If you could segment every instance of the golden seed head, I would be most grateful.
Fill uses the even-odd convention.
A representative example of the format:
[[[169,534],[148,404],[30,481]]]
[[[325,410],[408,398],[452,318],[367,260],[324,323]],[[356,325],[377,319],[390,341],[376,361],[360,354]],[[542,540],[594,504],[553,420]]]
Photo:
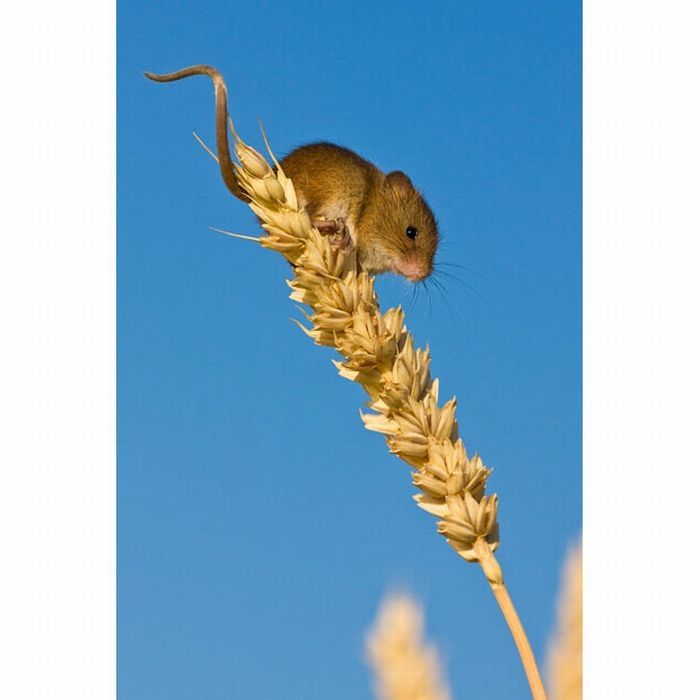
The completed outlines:
[[[497,500],[495,495],[485,496],[486,482],[491,471],[476,454],[470,458],[458,434],[455,397],[440,406],[438,380],[431,377],[429,350],[415,347],[413,338],[404,325],[404,312],[400,307],[381,312],[374,288],[374,278],[359,269],[354,252],[346,254],[333,249],[328,238],[312,227],[310,217],[299,204],[293,184],[279,166],[274,171],[263,156],[236,136],[236,151],[241,164],[236,167],[237,177],[267,235],[261,238],[261,245],[281,253],[294,267],[294,279],[288,282],[292,299],[309,307],[310,313],[303,312],[308,325],[297,322],[301,329],[319,345],[334,347],[342,357],[334,363],[340,375],[361,385],[369,396],[368,406],[372,412],[360,414],[366,429],[385,435],[390,451],[414,468],[413,483],[421,492],[414,497],[418,506],[439,518],[438,530],[459,555],[469,561],[493,559],[490,554],[498,545]],[[497,579],[496,564],[488,564]]]

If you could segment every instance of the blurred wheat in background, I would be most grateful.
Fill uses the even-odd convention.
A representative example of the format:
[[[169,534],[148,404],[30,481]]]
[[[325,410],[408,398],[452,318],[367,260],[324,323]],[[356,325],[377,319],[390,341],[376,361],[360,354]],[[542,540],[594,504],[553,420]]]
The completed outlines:
[[[442,676],[439,657],[436,649],[426,643],[423,638],[424,619],[422,610],[416,601],[406,594],[394,594],[387,597],[381,606],[376,623],[367,639],[367,654],[375,676],[375,693],[378,700],[452,700]]]
[[[450,700],[451,696],[442,672],[437,650],[426,643],[423,637],[424,615],[419,603],[407,594],[394,594],[387,597],[381,605],[375,624],[368,637],[367,644],[368,657],[375,676],[375,692],[378,700]],[[582,552],[580,544],[570,549],[562,570],[556,629],[551,639],[547,663],[549,696],[551,700],[582,700],[582,669]]]
[[[550,646],[547,666],[550,696],[552,700],[580,700],[582,695],[582,551],[580,544],[570,550],[563,569],[560,597],[558,603],[557,628]]]

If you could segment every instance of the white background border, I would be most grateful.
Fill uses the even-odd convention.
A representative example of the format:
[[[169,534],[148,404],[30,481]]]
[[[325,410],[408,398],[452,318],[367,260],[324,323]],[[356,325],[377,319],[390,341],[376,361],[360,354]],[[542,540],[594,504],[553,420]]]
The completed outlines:
[[[699,2],[601,1],[584,3],[584,694],[588,698],[700,698],[700,666],[698,662],[700,619],[700,577],[696,561],[700,519],[699,439],[700,351],[700,218],[697,211],[700,188],[700,81],[699,76],[700,6]]]
[[[0,506],[0,698],[93,700],[114,697],[116,636],[115,591],[115,23],[112,3],[80,1],[68,3],[31,0],[3,3],[0,13],[2,84],[2,185],[0,189]]]
[[[595,0],[584,6],[584,498],[586,698],[700,698],[698,647],[700,577],[695,566],[700,516],[698,466],[700,370],[700,245],[700,135],[699,68],[700,3]],[[0,697],[96,699],[115,696],[115,32],[113,5],[83,0],[69,4],[36,1],[6,4],[0,10],[3,97],[0,277]]]

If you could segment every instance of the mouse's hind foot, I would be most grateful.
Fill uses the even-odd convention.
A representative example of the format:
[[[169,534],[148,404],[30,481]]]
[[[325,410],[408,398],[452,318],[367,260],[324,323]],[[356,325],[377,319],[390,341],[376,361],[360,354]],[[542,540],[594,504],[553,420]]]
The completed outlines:
[[[331,220],[327,219],[315,219],[313,222],[314,227],[323,235],[327,235],[331,237],[330,241],[332,247],[345,253],[349,252],[353,246],[353,241],[348,228],[343,217]]]

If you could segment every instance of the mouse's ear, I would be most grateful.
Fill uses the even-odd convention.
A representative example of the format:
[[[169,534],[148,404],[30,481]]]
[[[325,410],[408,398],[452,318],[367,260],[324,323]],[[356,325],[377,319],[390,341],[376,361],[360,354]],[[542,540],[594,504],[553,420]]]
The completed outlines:
[[[396,194],[400,196],[405,195],[413,191],[413,186],[411,180],[402,171],[394,171],[387,174],[385,180],[386,185]]]

